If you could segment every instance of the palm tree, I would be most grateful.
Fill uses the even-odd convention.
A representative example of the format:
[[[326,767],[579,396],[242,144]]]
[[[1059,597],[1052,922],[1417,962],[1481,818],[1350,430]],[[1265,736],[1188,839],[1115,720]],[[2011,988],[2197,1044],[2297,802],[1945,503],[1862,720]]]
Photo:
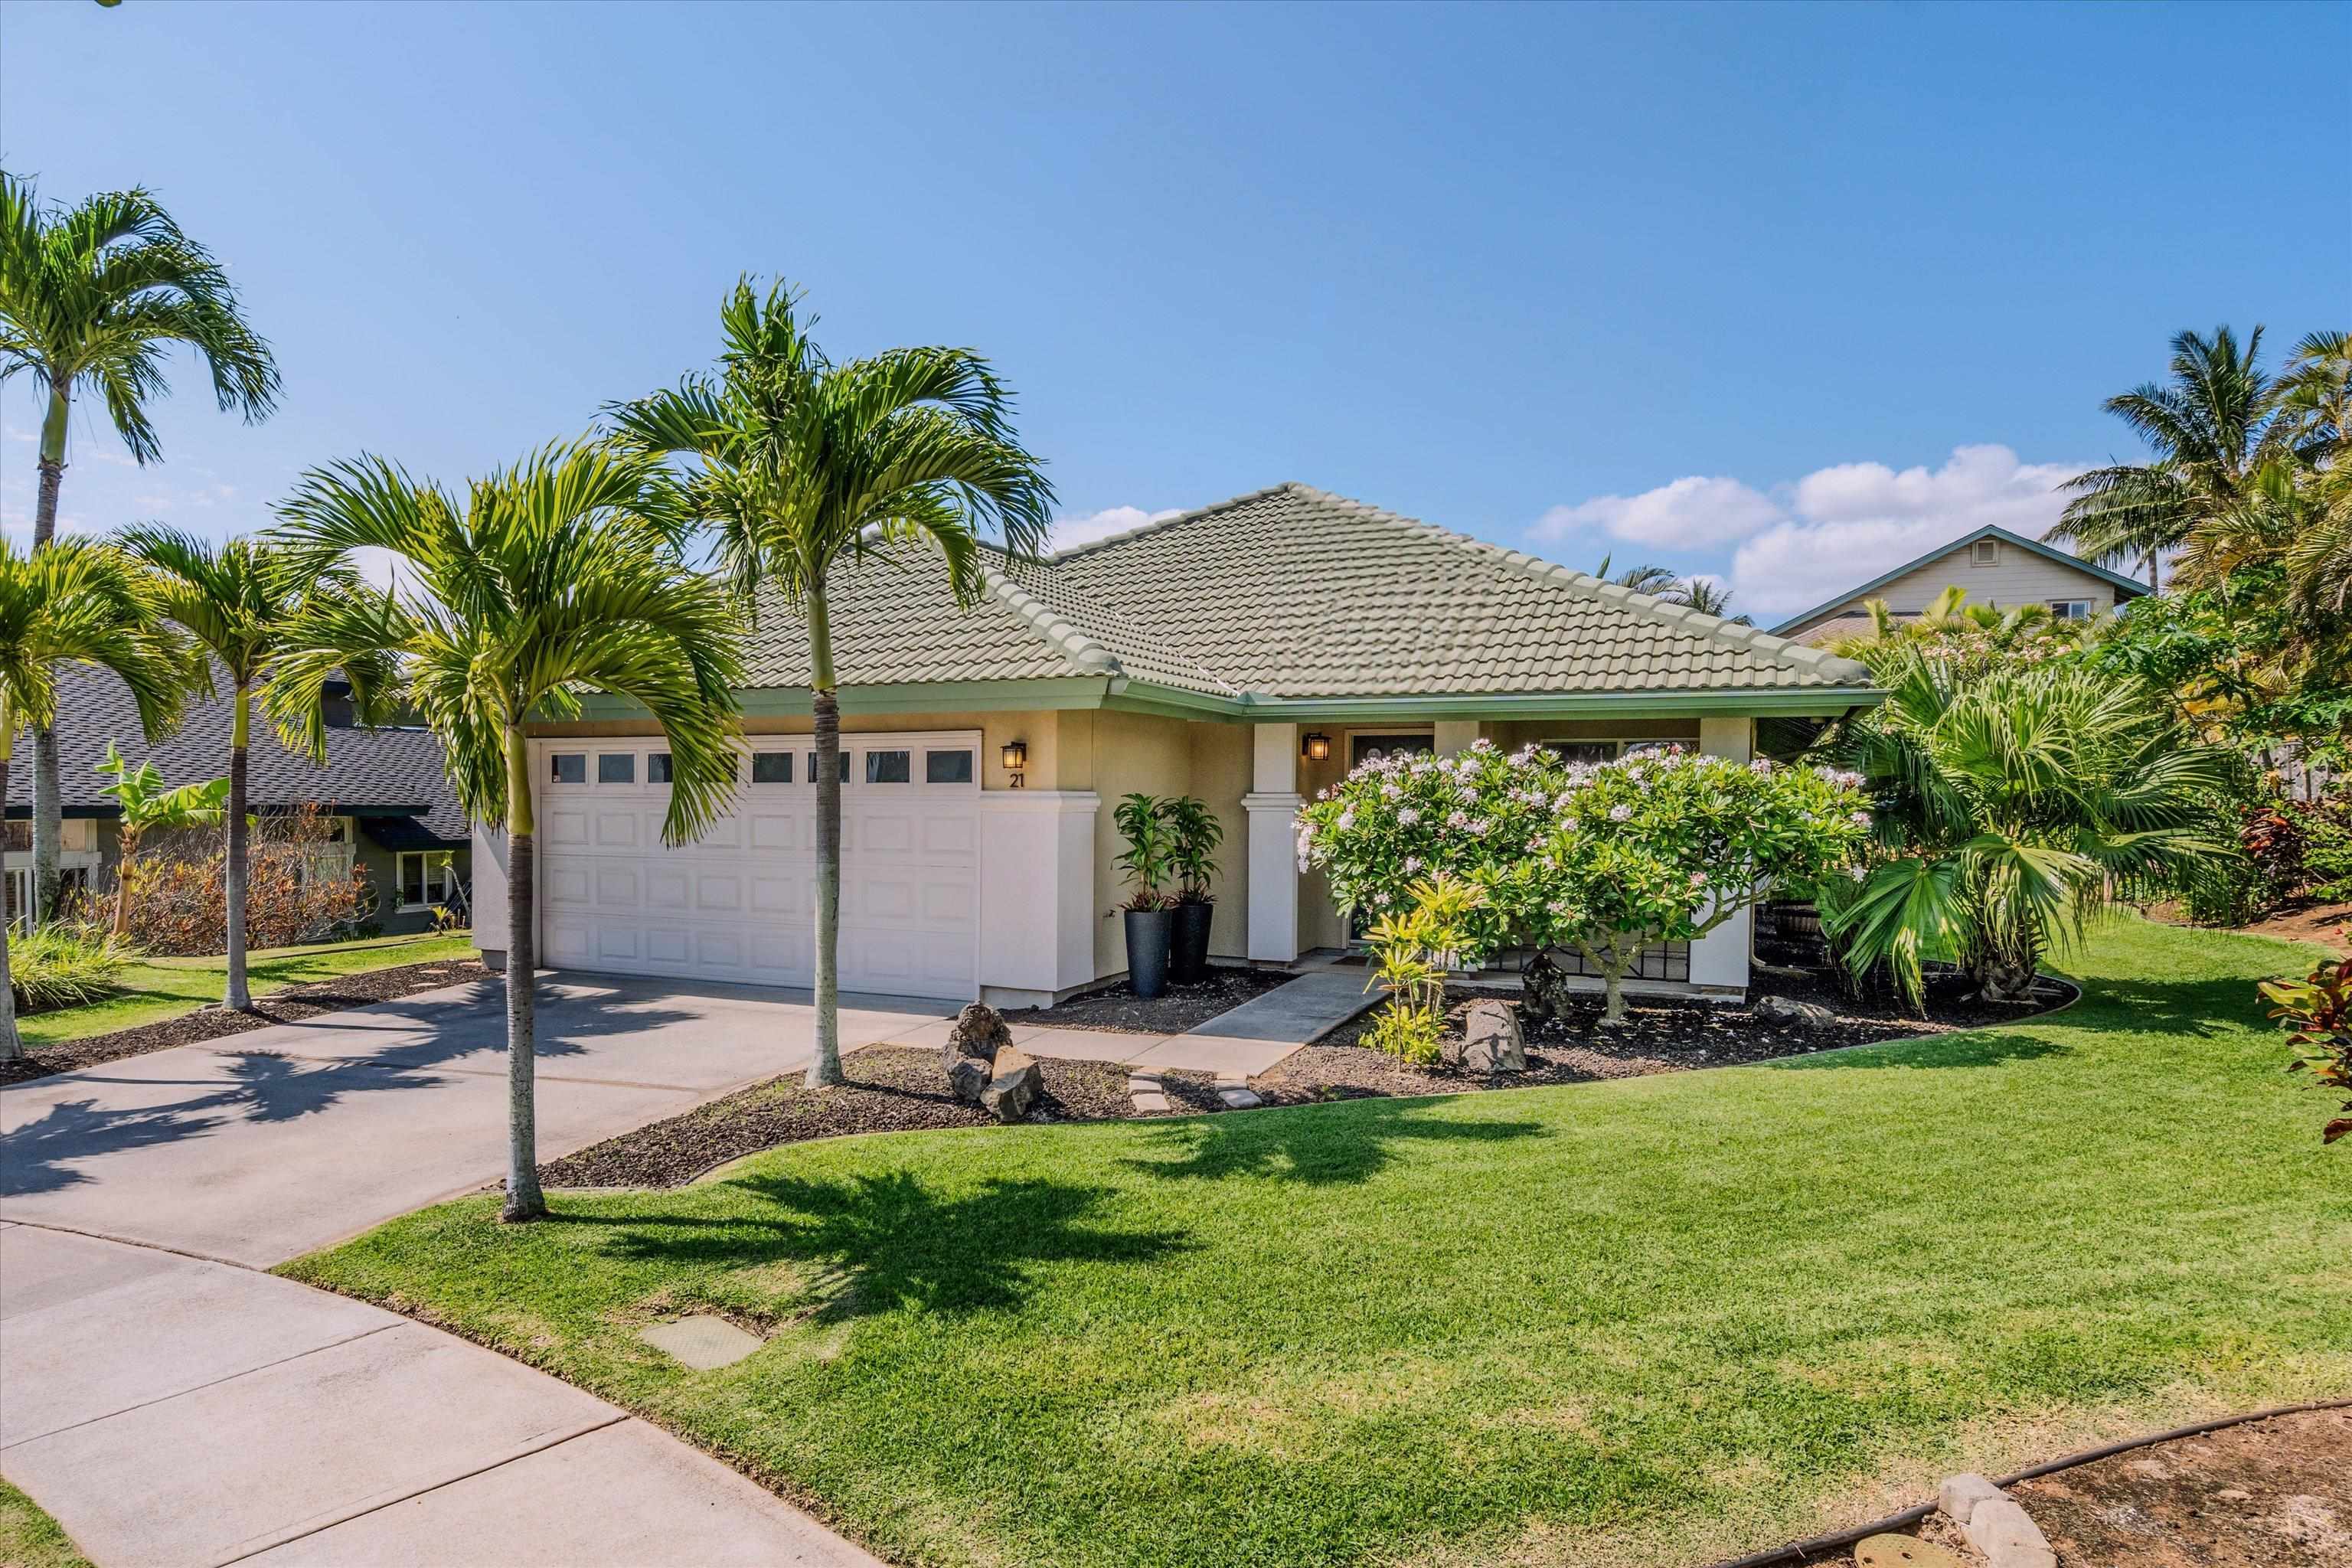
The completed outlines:
[[[149,832],[184,831],[220,822],[231,783],[226,776],[170,789],[151,760],[132,768],[110,737],[106,760],[93,771],[112,775],[113,782],[100,787],[100,793],[114,797],[119,810],[117,886],[111,925],[112,933],[120,938],[128,934],[131,889],[130,871],[141,844]]]
[[[1732,595],[1729,589],[1704,577],[1693,577],[1678,581],[1660,595],[1668,603],[1684,605],[1704,614],[1731,620],[1733,624],[1748,624],[1748,616],[1730,617],[1728,614]]]
[[[2231,852],[2198,834],[2210,797],[2230,780],[2231,753],[2189,741],[2158,689],[2073,662],[2028,668],[2003,664],[1969,679],[1910,647],[1874,669],[1888,700],[1830,744],[1831,758],[1862,772],[1873,792],[1883,857],[1859,887],[1824,887],[1824,919],[1858,971],[1886,964],[1908,996],[1919,1000],[1923,952],[1954,953],[1989,999],[2014,1002],[2029,994],[2038,963],[2055,940],[2078,931],[2115,900],[2137,891],[2176,889]]]
[[[206,363],[218,406],[257,423],[272,410],[279,387],[268,345],[248,326],[226,271],[206,248],[190,239],[151,194],[142,189],[94,195],[73,207],[41,205],[33,184],[0,171],[0,383],[27,374],[44,400],[33,544],[38,550],[54,537],[72,404],[78,395],[96,396],[135,461],[142,465],[161,456],[146,405],[168,390],[163,363],[173,346],[190,347]],[[34,908],[45,918],[57,887],[61,801],[55,740],[45,725],[35,728]]]
[[[743,279],[721,309],[723,347],[716,376],[689,375],[677,387],[606,410],[623,439],[643,452],[677,462],[667,488],[675,515],[714,529],[719,566],[746,602],[760,583],[771,583],[805,620],[812,672],[818,846],[815,942],[816,1045],[806,1079],[812,1089],[844,1082],[838,1050],[837,930],[841,867],[838,689],[829,620],[828,578],[835,568],[899,546],[933,547],[944,557],[958,601],[970,604],[979,593],[982,538],[993,531],[1010,556],[1032,557],[1045,545],[1053,492],[1038,459],[1019,445],[1010,426],[1011,396],[985,361],[968,349],[907,347],[841,364],[828,361],[798,313],[798,295],[779,282],[762,297]]]
[[[220,678],[228,682],[231,720],[226,807],[225,916],[227,969],[224,1005],[234,1009],[249,1009],[245,911],[249,871],[248,761],[251,721],[256,696],[269,696],[281,663],[291,649],[314,644],[313,622],[337,617],[367,593],[356,572],[340,563],[319,566],[260,539],[237,538],[215,544],[158,524],[122,530],[121,543],[150,573],[163,613],[191,636],[200,653],[190,677],[193,689],[212,695]],[[389,666],[368,649],[352,649],[348,670],[355,703],[365,715],[374,717]],[[290,742],[300,732],[314,757],[324,760],[323,720],[311,724],[288,710],[278,725]]]
[[[2103,563],[2145,558],[2151,588],[2159,586],[2161,555],[2182,545],[2200,523],[2242,502],[2246,487],[2267,459],[2291,450],[2294,423],[2277,418],[2278,390],[2258,363],[2263,328],[2253,330],[2242,351],[2231,330],[2221,325],[2210,339],[2187,331],[2173,338],[2169,384],[2148,384],[2107,400],[2104,407],[2126,421],[2157,453],[2153,463],[2094,468],[2067,486],[2077,493],[2045,538],[2074,542],[2086,556]]]
[[[115,671],[131,691],[143,729],[152,736],[173,718],[182,691],[183,658],[133,567],[111,546],[73,538],[27,553],[0,536],[0,797],[4,797],[17,729],[52,721],[57,700],[56,676],[58,666],[74,661]],[[0,919],[0,1061],[21,1055],[8,967],[6,921]]]
[[[1671,569],[1654,563],[1633,564],[1612,576],[1611,570],[1613,561],[1613,552],[1603,556],[1592,574],[1602,581],[1646,594],[1662,595],[1675,586],[1677,579]]]
[[[667,736],[672,768],[664,836],[673,845],[696,838],[725,806],[735,785],[733,688],[742,679],[739,622],[724,589],[683,562],[673,532],[650,510],[658,462],[593,445],[558,443],[469,486],[466,503],[378,458],[363,458],[308,473],[283,509],[286,537],[313,567],[345,561],[355,548],[383,549],[405,566],[404,594],[341,601],[339,617],[313,621],[316,646],[289,654],[272,696],[273,710],[316,724],[321,689],[353,647],[367,647],[397,661],[408,699],[443,744],[461,805],[474,822],[504,824],[509,840],[507,977],[509,1163],[504,1218],[527,1221],[547,1212],[537,1176],[534,1084],[535,933],[531,871],[535,828],[526,722],[576,714],[581,690],[606,691],[641,704]]]
[[[2280,416],[2291,423],[2297,452],[2306,462],[2341,464],[2352,441],[2352,332],[2336,331],[2309,333],[2298,342],[2294,354],[2279,377],[2277,387]]]

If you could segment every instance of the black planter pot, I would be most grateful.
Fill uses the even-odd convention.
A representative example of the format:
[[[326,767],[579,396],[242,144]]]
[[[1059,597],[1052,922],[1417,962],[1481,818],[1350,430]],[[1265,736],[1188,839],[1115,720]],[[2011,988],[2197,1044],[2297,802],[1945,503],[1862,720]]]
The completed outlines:
[[[1214,904],[1209,900],[1180,902],[1173,910],[1173,931],[1169,976],[1175,984],[1195,984],[1206,978],[1208,972],[1208,952]]]
[[[1146,910],[1129,910],[1123,911],[1130,984],[1136,995],[1150,998],[1162,994],[1168,984],[1174,911],[1165,909]]]

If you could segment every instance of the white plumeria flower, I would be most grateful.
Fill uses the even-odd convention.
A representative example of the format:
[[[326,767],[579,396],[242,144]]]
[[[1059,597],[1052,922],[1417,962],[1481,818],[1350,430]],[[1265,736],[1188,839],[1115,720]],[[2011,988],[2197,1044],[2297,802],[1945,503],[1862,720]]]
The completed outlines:
[[[1421,818],[1421,813],[1417,808],[1409,806],[1401,809],[1397,814],[1397,820],[1400,826],[1410,826],[1418,823]]]
[[[1608,814],[1610,820],[1620,823],[1629,820],[1633,814],[1633,808],[1628,805],[1621,804],[1611,808]]]

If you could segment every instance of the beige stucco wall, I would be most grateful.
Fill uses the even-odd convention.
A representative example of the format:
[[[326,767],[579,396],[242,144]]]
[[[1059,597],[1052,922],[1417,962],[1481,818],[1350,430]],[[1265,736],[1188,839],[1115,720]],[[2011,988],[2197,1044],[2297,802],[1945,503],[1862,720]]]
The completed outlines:
[[[1915,613],[1926,609],[1950,585],[1965,589],[1969,603],[2006,607],[2065,599],[2088,599],[2095,614],[2111,610],[2116,603],[2116,589],[2100,577],[2002,541],[1996,541],[1998,560],[1993,565],[1976,565],[1969,547],[1951,551],[1866,595],[1860,595],[1811,618],[1780,635],[1801,638],[1805,631],[1842,614],[1859,614],[1869,600],[1884,599],[1890,611]]]

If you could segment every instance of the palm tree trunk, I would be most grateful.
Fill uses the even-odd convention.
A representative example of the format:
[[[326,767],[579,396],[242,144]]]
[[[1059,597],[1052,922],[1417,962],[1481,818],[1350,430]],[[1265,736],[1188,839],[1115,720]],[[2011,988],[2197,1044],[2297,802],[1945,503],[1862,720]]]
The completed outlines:
[[[61,843],[61,792],[58,760],[54,731],[43,725],[33,730],[32,867],[26,919],[28,931],[47,921],[54,914],[58,886]],[[54,539],[68,427],[70,383],[52,387],[41,433],[33,548],[37,551]]]
[[[241,680],[235,688],[226,826],[225,935],[227,973],[225,1005],[233,1010],[250,1010],[246,949],[246,905],[249,845],[247,808],[250,692]]]
[[[509,1164],[502,1221],[515,1223],[537,1219],[548,1212],[536,1167],[535,1088],[535,931],[532,869],[535,826],[528,744],[520,722],[508,731],[508,823],[506,992],[509,1089]]]
[[[22,1046],[16,1024],[8,951],[11,935],[8,921],[0,914],[0,1062],[14,1061],[22,1056]],[[0,799],[5,801],[13,738],[14,718],[0,706]]]
[[[819,1089],[845,1083],[839,1051],[837,955],[842,858],[839,710],[829,632],[829,614],[822,584],[807,594],[807,608],[812,660],[818,853],[815,911],[814,986],[816,1013],[814,1050],[804,1081],[807,1088]]]

